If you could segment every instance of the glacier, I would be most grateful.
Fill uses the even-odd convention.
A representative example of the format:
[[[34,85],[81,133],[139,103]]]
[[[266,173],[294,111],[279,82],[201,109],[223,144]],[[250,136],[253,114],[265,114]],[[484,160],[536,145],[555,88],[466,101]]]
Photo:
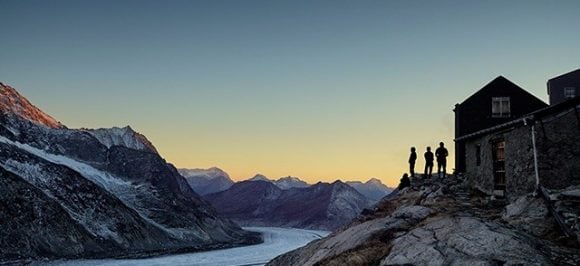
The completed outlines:
[[[166,265],[177,266],[227,266],[250,265],[263,265],[277,256],[298,248],[303,246],[313,241],[327,236],[330,232],[326,231],[309,230],[289,228],[263,227],[244,227],[245,230],[262,233],[264,239],[263,243],[255,245],[227,249],[172,255],[141,259],[112,259],[90,260],[64,260],[44,262],[35,262],[31,265],[64,266],[97,266],[116,266],[120,265],[127,266],[148,266],[155,265],[162,266]]]

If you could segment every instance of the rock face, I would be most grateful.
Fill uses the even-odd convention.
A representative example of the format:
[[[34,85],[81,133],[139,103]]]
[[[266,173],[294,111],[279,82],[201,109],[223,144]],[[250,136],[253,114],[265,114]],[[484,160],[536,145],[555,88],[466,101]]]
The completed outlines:
[[[153,145],[145,136],[134,131],[130,126],[127,126],[123,128],[114,127],[112,128],[90,129],[85,129],[85,131],[89,133],[96,138],[104,145],[110,148],[113,146],[122,146],[133,149],[147,151],[157,153],[156,149]]]
[[[208,169],[180,169],[178,170],[181,175],[184,176],[191,188],[197,193],[201,195],[205,195],[213,193],[220,192],[226,190],[231,187],[234,183],[230,178],[228,174],[222,170],[216,167]]]
[[[319,183],[306,188],[293,188],[285,190],[281,189],[272,183],[265,181],[245,181],[234,184],[230,189],[221,192],[208,195],[204,197],[225,216],[243,225],[291,227],[324,230],[332,230],[347,223],[359,214],[363,209],[371,204],[365,197],[349,186],[339,181],[330,184],[326,183]]]
[[[381,265],[406,264],[461,265],[466,263],[484,265],[496,263],[523,264],[539,264],[544,265],[549,263],[548,258],[542,255],[534,246],[534,241],[526,241],[525,235],[517,233],[496,223],[487,223],[473,217],[447,217],[424,225],[410,231],[402,237],[395,239],[389,255],[381,261]]]
[[[255,234],[244,231],[230,220],[220,218],[214,209],[191,190],[184,178],[156,152],[144,137],[128,128],[108,130],[73,130],[47,120],[49,116],[29,104],[27,100],[20,96],[18,100],[11,99],[8,103],[21,103],[21,107],[33,109],[24,111],[19,107],[1,109],[0,117],[0,200],[0,260],[47,257],[57,258],[120,256],[136,256],[152,252],[159,253],[181,250],[191,250],[258,242],[259,238]]]
[[[345,182],[349,185],[356,189],[360,193],[367,197],[369,199],[376,202],[380,200],[385,196],[392,192],[393,190],[385,185],[378,179],[373,178],[367,181],[368,182],[363,183],[359,181],[351,181]]]
[[[271,261],[268,265],[504,265],[576,265],[580,258],[580,251],[577,245],[561,241],[558,227],[546,216],[545,207],[541,206],[541,199],[535,198],[524,199],[514,205],[507,205],[499,201],[494,201],[470,191],[467,183],[454,179],[436,182],[413,180],[411,187],[395,192],[377,203],[374,210],[358,217],[355,221],[325,238],[312,242],[306,246],[282,255]],[[541,222],[538,217],[545,218]]]

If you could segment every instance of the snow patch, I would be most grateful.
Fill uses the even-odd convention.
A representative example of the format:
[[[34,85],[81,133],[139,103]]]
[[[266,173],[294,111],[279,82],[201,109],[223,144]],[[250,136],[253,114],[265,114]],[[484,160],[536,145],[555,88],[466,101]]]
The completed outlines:
[[[133,149],[137,150],[150,151],[156,151],[152,144],[143,136],[134,131],[131,127],[127,126],[122,128],[116,127],[111,128],[89,129],[85,129],[86,133],[87,132],[97,139],[97,140],[108,148],[110,148],[113,146],[122,146]]]
[[[107,172],[101,171],[91,166],[61,155],[55,155],[28,145],[12,141],[0,135],[0,142],[14,146],[52,163],[65,166],[77,172],[87,179],[111,193],[121,200],[126,205],[136,210],[144,220],[174,236],[174,237],[183,238],[183,230],[167,228],[149,218],[149,211],[141,203],[139,197],[146,193],[148,198],[157,198],[143,185],[134,185],[127,181],[121,179]],[[13,164],[12,169],[22,169],[26,173],[36,174],[40,177],[45,175],[33,171],[39,170],[32,165],[21,165],[16,168]],[[110,230],[103,229],[99,231],[106,234]]]

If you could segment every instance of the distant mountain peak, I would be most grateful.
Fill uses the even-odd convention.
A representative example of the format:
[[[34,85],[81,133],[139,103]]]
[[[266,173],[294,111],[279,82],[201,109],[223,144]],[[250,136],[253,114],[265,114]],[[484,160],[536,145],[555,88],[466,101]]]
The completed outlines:
[[[271,180],[265,176],[261,174],[256,174],[256,175],[249,179],[247,180],[250,181],[265,181],[269,182],[273,181]]]
[[[178,171],[186,180],[191,188],[198,194],[203,195],[219,192],[227,189],[231,187],[234,183],[226,172],[219,168],[215,167],[210,168],[206,169],[195,168],[197,169],[178,169]]]
[[[337,185],[348,185],[348,184],[339,179],[337,180],[336,180],[330,184]]]
[[[382,181],[376,178],[371,178],[365,183],[370,184],[375,184],[380,185],[378,184],[382,185],[383,184]]]
[[[310,185],[306,182],[297,177],[287,176],[288,177],[283,177],[273,182],[275,185],[282,189],[299,188],[304,188],[309,186]]]
[[[37,124],[52,128],[65,128],[65,126],[32,104],[23,96],[13,88],[0,82],[0,112],[7,114],[14,115]]]
[[[301,180],[297,177],[289,176],[285,176],[287,177],[282,177],[279,179],[278,179],[279,181],[282,180],[299,181],[303,181]]]
[[[230,177],[225,171],[217,167],[211,167],[207,169],[199,168],[190,169],[184,168],[178,169],[181,175],[185,176],[183,177],[198,176],[203,177],[207,179],[213,179],[217,177],[223,176],[228,178],[229,179]]]
[[[367,181],[363,183],[364,182],[358,181],[348,181],[347,184],[355,189],[360,193],[364,195],[368,198],[374,201],[378,201],[379,200],[390,193],[393,189],[390,188],[383,184],[378,178],[372,178]]]

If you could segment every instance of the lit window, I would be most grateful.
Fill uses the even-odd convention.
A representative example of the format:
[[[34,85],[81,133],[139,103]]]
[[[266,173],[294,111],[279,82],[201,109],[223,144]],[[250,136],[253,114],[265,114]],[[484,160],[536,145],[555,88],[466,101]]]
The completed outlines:
[[[510,104],[510,97],[492,97],[492,117],[510,117],[511,113]]]
[[[575,88],[573,87],[566,87],[564,90],[564,97],[567,98],[572,98],[576,97]]]

